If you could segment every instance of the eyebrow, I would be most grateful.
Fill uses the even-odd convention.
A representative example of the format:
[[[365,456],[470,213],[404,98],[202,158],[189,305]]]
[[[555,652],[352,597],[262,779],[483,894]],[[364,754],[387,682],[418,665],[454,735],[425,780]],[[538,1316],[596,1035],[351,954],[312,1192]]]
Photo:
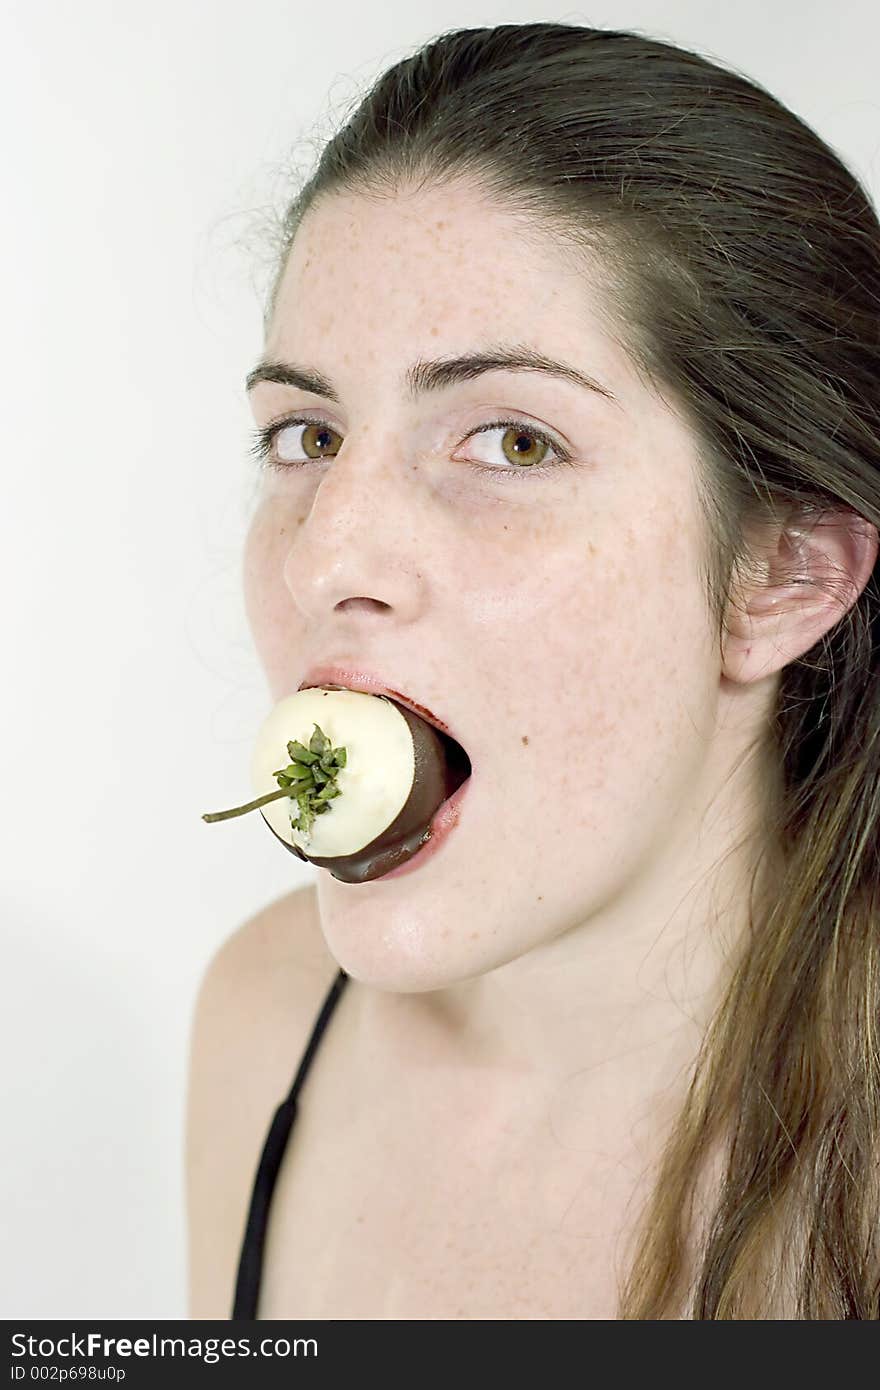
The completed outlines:
[[[557,361],[527,347],[501,345],[484,350],[440,359],[416,361],[404,375],[404,387],[412,400],[427,392],[440,390],[496,370],[536,372],[569,381],[591,392],[600,394],[619,406],[619,401],[609,389],[588,375],[569,364]],[[269,382],[296,387],[339,403],[340,396],[329,379],[316,370],[291,363],[268,359],[260,362],[246,377],[246,389],[249,393],[258,383]]]

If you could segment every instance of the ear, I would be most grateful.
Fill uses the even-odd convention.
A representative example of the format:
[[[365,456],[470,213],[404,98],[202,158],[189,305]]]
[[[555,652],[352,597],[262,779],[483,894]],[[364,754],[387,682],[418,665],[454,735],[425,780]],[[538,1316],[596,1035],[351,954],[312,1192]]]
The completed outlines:
[[[755,561],[746,580],[737,583],[727,614],[722,672],[729,680],[746,684],[772,674],[807,652],[855,603],[873,571],[878,552],[878,527],[851,510],[843,508],[823,513],[817,520],[764,523],[749,536]]]

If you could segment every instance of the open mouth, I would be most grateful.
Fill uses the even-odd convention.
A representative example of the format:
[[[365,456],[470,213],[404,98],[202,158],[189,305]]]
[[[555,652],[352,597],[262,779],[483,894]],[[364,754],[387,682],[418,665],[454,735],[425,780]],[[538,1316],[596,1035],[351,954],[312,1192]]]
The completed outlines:
[[[464,782],[471,776],[472,766],[469,756],[463,746],[441,729],[437,728],[437,733],[443,745],[446,759],[447,798],[455,793]]]
[[[395,878],[415,871],[438,852],[458,823],[461,812],[461,801],[466,793],[472,772],[472,766],[468,753],[460,743],[430,720],[424,719],[434,728],[443,749],[445,767],[444,776],[445,798],[433,813],[427,827],[410,843],[409,853],[402,863],[392,865],[378,876],[384,880]]]
[[[296,694],[276,707],[293,723],[306,760],[322,751],[311,745],[312,738],[325,740],[344,754],[338,770],[323,766],[313,775],[291,766],[288,776],[298,776],[309,785],[294,809],[296,820],[272,827],[292,852],[348,883],[363,883],[405,868],[436,852],[459,819],[461,802],[472,776],[472,759],[464,746],[432,712],[366,673],[313,667]],[[271,730],[273,757],[285,730]],[[315,730],[308,740],[303,734],[304,727]],[[329,779],[330,798],[326,798],[323,788]],[[287,750],[301,746],[288,740]],[[311,788],[312,777],[321,791]]]
[[[316,688],[359,691],[385,697],[408,709],[435,730],[443,747],[446,763],[446,786],[447,798],[453,795],[472,773],[472,764],[466,749],[448,731],[444,723],[431,713],[427,708],[405,696],[400,692],[381,686],[373,679],[358,679],[354,673],[344,682],[317,678],[317,671],[315,677],[304,680],[298,689]]]

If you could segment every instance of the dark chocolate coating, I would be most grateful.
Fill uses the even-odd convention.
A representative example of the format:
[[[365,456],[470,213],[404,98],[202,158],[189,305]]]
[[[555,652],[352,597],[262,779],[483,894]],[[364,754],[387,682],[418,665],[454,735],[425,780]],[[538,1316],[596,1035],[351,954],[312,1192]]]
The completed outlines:
[[[448,745],[435,727],[404,706],[392,700],[411,728],[414,746],[414,779],[408,798],[394,820],[370,842],[354,854],[329,857],[311,857],[297,846],[288,843],[269,826],[280,843],[302,860],[326,869],[339,880],[351,883],[367,882],[389,872],[411,858],[429,837],[429,823],[437,809],[464,781],[463,767],[451,765],[447,757]],[[324,814],[333,815],[333,802]]]

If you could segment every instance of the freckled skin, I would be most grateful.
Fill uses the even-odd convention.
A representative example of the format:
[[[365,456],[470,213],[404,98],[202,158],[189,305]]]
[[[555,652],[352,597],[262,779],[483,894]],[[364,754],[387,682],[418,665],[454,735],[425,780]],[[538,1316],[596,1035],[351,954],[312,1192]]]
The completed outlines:
[[[465,185],[402,193],[378,202],[339,193],[308,214],[288,258],[265,355],[313,366],[336,383],[341,405],[272,383],[258,385],[250,399],[259,424],[301,409],[317,412],[345,442],[333,459],[265,474],[247,537],[243,578],[250,626],[275,701],[296,688],[307,666],[320,660],[364,666],[450,720],[470,753],[475,771],[456,831],[425,868],[393,881],[351,885],[317,874],[321,924],[331,953],[352,976],[374,987],[372,1009],[384,990],[404,996],[394,1018],[422,1024],[438,1046],[480,1046],[488,1054],[555,1071],[608,1051],[614,1037],[644,1044],[682,1021],[668,954],[687,937],[687,984],[698,996],[715,977],[719,960],[704,928],[714,865],[754,806],[755,787],[736,771],[766,709],[768,690],[740,691],[735,707],[724,683],[702,586],[703,524],[696,493],[697,449],[684,423],[641,382],[609,328],[602,293],[610,279],[595,260],[577,268],[531,220],[500,211]],[[580,367],[613,391],[619,403],[534,372],[497,372],[411,402],[399,383],[410,363],[500,343],[520,342]],[[515,469],[502,450],[503,430],[464,438],[475,426],[509,412],[562,437],[575,459],[542,476],[487,479],[466,460]],[[636,1055],[620,1088],[639,1093],[651,1068]],[[732,862],[734,897],[745,870]]]

